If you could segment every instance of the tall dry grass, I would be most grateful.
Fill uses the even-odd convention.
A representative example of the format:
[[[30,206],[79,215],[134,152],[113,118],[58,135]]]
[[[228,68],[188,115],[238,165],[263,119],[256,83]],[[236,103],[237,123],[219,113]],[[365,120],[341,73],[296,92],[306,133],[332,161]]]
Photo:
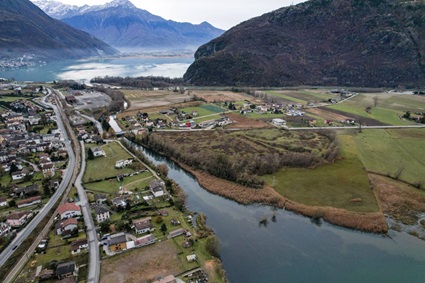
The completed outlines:
[[[180,166],[194,175],[202,187],[210,192],[233,200],[239,203],[247,205],[254,203],[258,203],[281,208],[313,218],[322,218],[329,223],[340,226],[357,230],[376,233],[385,233],[389,230],[383,212],[365,213],[352,212],[346,210],[329,207],[323,207],[309,206],[291,201],[286,199],[275,191],[272,187],[266,185],[261,189],[253,189],[225,180],[212,176],[205,172],[194,170],[186,165],[180,163]]]

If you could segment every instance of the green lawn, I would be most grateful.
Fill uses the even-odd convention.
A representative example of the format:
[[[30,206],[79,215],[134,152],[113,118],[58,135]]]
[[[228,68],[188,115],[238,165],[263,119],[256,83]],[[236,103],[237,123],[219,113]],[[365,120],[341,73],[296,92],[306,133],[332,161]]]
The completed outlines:
[[[114,142],[100,146],[106,152],[106,157],[97,157],[92,160],[87,160],[87,165],[83,181],[85,183],[90,182],[90,180],[97,180],[121,174],[130,173],[134,172],[134,170],[128,167],[120,169],[115,168],[116,161],[123,159],[127,159],[132,157],[129,153],[122,148],[118,143]]]
[[[397,129],[377,130],[367,129],[355,136],[355,141],[359,150],[360,156],[367,170],[395,177],[399,174],[399,179],[406,181],[412,184],[422,184],[422,187],[425,188],[425,175],[424,171],[425,165],[425,149],[424,145],[425,137],[425,129]]]
[[[223,109],[211,104],[209,104],[205,105],[196,107],[188,107],[180,109],[179,110],[189,114],[192,114],[193,111],[195,111],[199,114],[196,116],[194,116],[194,118],[199,117],[221,113],[225,111],[227,111],[227,109]]]
[[[379,210],[377,203],[370,186],[367,174],[364,169],[362,163],[357,156],[358,152],[353,135],[340,135],[339,138],[342,158],[333,164],[324,165],[313,169],[299,168],[286,168],[272,175],[268,175],[264,177],[267,183],[271,184],[279,193],[291,200],[308,205],[323,206],[327,206],[359,212],[373,212]],[[357,199],[362,201],[353,201]]]
[[[123,182],[119,182],[116,178],[99,182],[88,183],[84,185],[88,190],[93,192],[98,193],[114,194],[119,192],[119,187],[122,186],[129,190],[135,192],[137,187],[140,190],[149,185],[149,184],[153,177],[150,172],[145,172],[138,175],[130,176],[128,177],[124,177]]]

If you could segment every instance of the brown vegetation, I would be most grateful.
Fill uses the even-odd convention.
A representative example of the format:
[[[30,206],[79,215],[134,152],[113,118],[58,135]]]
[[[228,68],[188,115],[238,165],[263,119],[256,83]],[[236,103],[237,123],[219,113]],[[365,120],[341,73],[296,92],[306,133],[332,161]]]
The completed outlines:
[[[376,197],[378,201],[381,211],[389,215],[393,218],[407,225],[415,224],[419,219],[418,215],[425,212],[425,192],[417,189],[403,182],[397,181],[387,177],[375,174],[369,174],[369,177],[374,187]]]
[[[272,126],[263,121],[248,118],[241,115],[231,113],[227,113],[226,116],[231,120],[235,122],[227,126],[228,129],[242,129],[261,128],[272,128]]]
[[[201,185],[208,191],[215,194],[234,200],[239,203],[246,204],[258,203],[286,209],[312,218],[322,218],[329,223],[348,228],[364,231],[378,233],[385,233],[388,229],[385,219],[384,214],[380,212],[368,213],[358,213],[330,207],[324,207],[310,206],[294,202],[286,199],[275,191],[272,187],[266,185],[259,189],[251,189],[232,182],[215,177],[205,172],[194,170],[187,166],[180,163],[183,168],[193,174]]]
[[[164,241],[143,248],[143,252],[136,250],[106,259],[101,261],[101,269],[102,271],[100,281],[102,283],[117,283],[124,282],[128,283],[135,282],[150,282],[159,276],[164,277],[173,274],[178,274],[184,270],[177,256],[178,252],[179,252],[174,244],[169,241]]]
[[[231,131],[173,132],[153,133],[140,137],[129,137],[141,143],[154,150],[175,159],[196,169],[204,170],[212,175],[247,186],[255,188],[261,188],[264,182],[256,176],[258,175],[272,174],[284,166],[297,167],[313,167],[319,164],[331,161],[337,156],[338,148],[336,144],[335,135],[327,135],[315,133],[295,133],[274,129],[265,130]]]

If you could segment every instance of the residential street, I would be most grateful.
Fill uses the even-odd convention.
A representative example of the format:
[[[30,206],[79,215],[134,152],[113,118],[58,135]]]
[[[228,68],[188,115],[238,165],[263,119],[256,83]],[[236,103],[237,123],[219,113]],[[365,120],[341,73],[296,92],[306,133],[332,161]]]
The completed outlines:
[[[82,178],[83,178],[86,165],[85,158],[85,154],[84,143],[80,140],[81,152],[81,165],[80,172],[76,179],[75,184],[74,184],[77,189],[80,200],[77,204],[81,206],[82,211],[84,218],[84,220],[87,230],[86,230],[89,247],[89,266],[88,277],[87,282],[99,282],[100,266],[99,241],[98,241],[95,227],[90,208],[90,204],[88,203],[86,193],[82,185]]]

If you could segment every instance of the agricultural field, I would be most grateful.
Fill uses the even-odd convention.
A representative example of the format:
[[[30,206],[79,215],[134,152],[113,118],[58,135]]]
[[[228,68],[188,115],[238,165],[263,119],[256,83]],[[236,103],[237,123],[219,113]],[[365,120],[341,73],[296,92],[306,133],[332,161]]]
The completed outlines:
[[[98,180],[119,175],[119,174],[132,173],[137,170],[127,167],[120,169],[115,168],[116,161],[123,159],[127,159],[132,157],[129,153],[122,148],[118,143],[112,142],[100,146],[106,153],[105,157],[101,156],[96,158],[92,160],[88,160],[86,170],[84,175],[83,182],[86,183]],[[95,147],[95,145],[88,145],[91,147]]]
[[[424,129],[382,129],[378,130],[366,129],[355,136],[354,140],[357,146],[361,160],[368,171],[379,173],[393,178],[401,180],[425,190],[425,176],[424,172],[425,164],[425,149],[424,145],[425,137],[425,133]]]
[[[393,125],[411,125],[416,123],[402,118],[406,111],[410,111],[412,114],[416,112],[425,112],[425,96],[406,94],[386,93],[383,92],[379,93],[363,93],[356,96],[341,103],[326,107],[326,109],[331,111],[335,109],[338,113],[349,116],[355,115],[360,119],[372,119],[384,124]],[[366,107],[371,107],[370,113],[365,112]]]
[[[200,98],[208,103],[217,103],[231,101],[246,101],[244,100],[250,101],[253,103],[261,103],[261,100],[257,99],[254,97],[249,95],[242,92],[224,91],[212,90],[192,89],[188,91],[191,95]]]
[[[160,90],[156,91],[152,90],[135,90],[123,89],[119,91],[124,93],[125,97],[130,101],[131,105],[128,111],[146,108],[156,106],[161,106],[170,105],[174,104],[188,101],[192,99],[192,95],[184,94],[168,90]]]
[[[275,189],[278,193],[291,200],[304,204],[314,206],[334,207],[356,212],[374,212],[379,211],[378,205],[370,186],[367,174],[364,169],[361,161],[358,157],[358,149],[354,137],[349,134],[338,135],[339,140],[341,155],[334,163],[319,166],[315,168],[285,168],[273,174],[264,176],[264,180]]]

